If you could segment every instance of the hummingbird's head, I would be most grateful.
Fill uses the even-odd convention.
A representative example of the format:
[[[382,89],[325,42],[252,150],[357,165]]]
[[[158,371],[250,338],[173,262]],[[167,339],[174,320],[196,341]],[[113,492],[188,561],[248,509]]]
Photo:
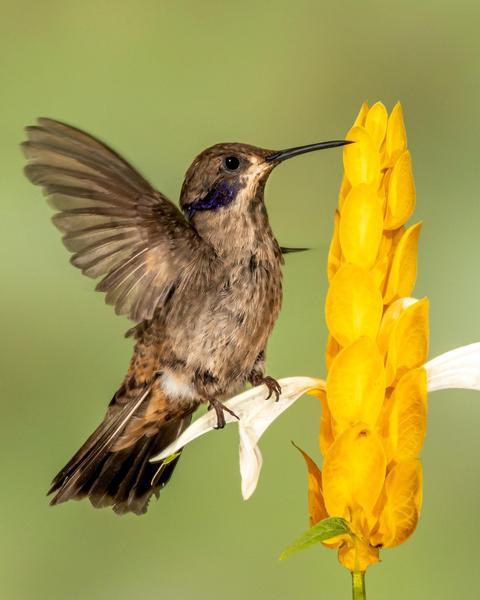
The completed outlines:
[[[223,143],[208,148],[198,155],[186,173],[181,195],[181,206],[188,219],[208,218],[216,214],[225,214],[227,211],[237,213],[247,210],[249,204],[256,195],[259,188],[263,186],[268,176],[275,164],[267,160],[267,156],[273,152],[245,144],[235,143]]]
[[[245,223],[245,230],[256,214],[266,214],[263,202],[263,192],[266,181],[273,168],[286,159],[311,151],[339,146],[350,143],[346,141],[330,141],[278,151],[269,150],[245,144],[235,143],[218,144],[208,148],[198,155],[187,171],[181,193],[180,204],[186,216],[195,226],[200,233],[210,237],[215,230],[230,230],[233,223],[237,228]]]

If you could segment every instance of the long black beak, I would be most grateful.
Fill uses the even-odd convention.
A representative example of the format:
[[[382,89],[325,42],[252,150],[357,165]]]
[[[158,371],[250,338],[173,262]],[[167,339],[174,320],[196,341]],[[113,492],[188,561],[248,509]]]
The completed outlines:
[[[337,147],[352,143],[351,141],[343,140],[336,140],[311,144],[303,146],[295,147],[279,151],[273,154],[266,156],[265,160],[269,162],[279,162],[301,154],[319,150]]]

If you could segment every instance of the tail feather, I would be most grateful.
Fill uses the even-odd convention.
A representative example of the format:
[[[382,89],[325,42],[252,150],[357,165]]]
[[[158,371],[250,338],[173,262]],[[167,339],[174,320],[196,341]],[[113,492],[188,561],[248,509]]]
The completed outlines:
[[[88,496],[93,506],[97,508],[112,506],[116,512],[121,514],[125,512],[134,512],[138,514],[145,512],[147,503],[149,498],[137,488],[135,488],[136,479],[135,475],[141,471],[152,455],[149,451],[152,444],[153,438],[142,437],[134,447],[111,453],[107,456],[101,470],[94,479],[90,479],[86,484],[91,486],[88,490]],[[148,492],[150,496],[155,490],[149,488]],[[129,493],[133,491],[132,497],[129,502]]]
[[[178,437],[189,424],[192,416],[191,412],[174,417],[159,424],[157,433],[141,435],[131,446],[115,450],[115,444],[127,424],[141,404],[138,400],[134,407],[130,406],[120,411],[113,417],[107,413],[106,419],[54,479],[49,493],[57,492],[51,502],[52,506],[73,499],[81,499],[87,497],[95,508],[112,507],[117,514],[131,513],[142,514],[146,512],[150,498],[154,494],[158,497],[160,489],[169,481],[179,457],[167,464],[159,463],[151,464],[149,460]],[[146,396],[146,392],[140,400]]]
[[[101,437],[105,432],[105,423],[102,423],[88,438],[81,448],[77,451],[67,464],[62,468],[52,481],[49,489],[46,495],[49,495],[59,490],[63,483],[68,479],[69,479],[81,463],[83,461],[91,454],[93,449]]]
[[[105,418],[102,422],[70,460],[56,476],[53,480],[47,495],[59,490],[63,493],[67,493],[69,489],[75,482],[78,477],[84,470],[100,466],[94,461],[108,449],[112,442],[117,439],[135,412],[142,404],[151,389],[147,388],[139,398],[133,402],[133,406],[127,404],[120,409],[113,412],[109,409]],[[57,494],[52,503],[57,499],[62,494]]]

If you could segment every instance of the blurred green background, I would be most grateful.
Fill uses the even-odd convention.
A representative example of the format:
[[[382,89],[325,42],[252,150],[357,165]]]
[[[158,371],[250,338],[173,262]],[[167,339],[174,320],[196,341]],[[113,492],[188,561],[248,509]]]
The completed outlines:
[[[349,598],[349,574],[337,564],[335,553],[318,547],[281,563],[276,559],[282,548],[306,528],[306,479],[302,460],[290,444],[291,438],[315,455],[319,410],[314,399],[302,400],[267,432],[261,444],[265,462],[258,490],[247,504],[240,497],[236,428],[201,438],[187,449],[172,482],[144,517],[118,517],[108,510],[96,511],[86,501],[49,508],[45,496],[49,481],[99,421],[127,366],[132,343],[122,338],[128,321],[116,317],[87,279],[71,267],[40,191],[22,176],[21,129],[40,115],[66,120],[99,136],[135,163],[152,182],[176,200],[185,170],[198,151],[218,141],[241,141],[276,148],[341,137],[350,126],[363,99],[403,102],[418,191],[416,218],[424,220],[416,294],[431,297],[431,356],[465,343],[480,340],[478,256],[480,211],[479,146],[480,69],[477,2],[245,1],[26,1],[0,2],[1,234],[1,478],[0,597],[7,600],[194,599]],[[412,598],[473,598],[478,581],[480,476],[480,395],[472,392],[441,392],[431,397],[428,433],[424,452],[425,494],[423,515],[415,535],[403,546],[383,553],[383,563],[368,570],[369,600]],[[325,265],[341,171],[341,152],[333,151],[296,158],[275,171],[267,187],[267,206],[280,243],[314,247],[310,253],[286,257],[284,308],[269,347],[270,375],[323,374]]]

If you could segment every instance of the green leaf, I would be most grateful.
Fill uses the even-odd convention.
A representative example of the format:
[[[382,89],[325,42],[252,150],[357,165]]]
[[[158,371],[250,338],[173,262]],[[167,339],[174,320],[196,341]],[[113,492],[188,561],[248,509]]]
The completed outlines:
[[[280,556],[280,560],[284,560],[293,554],[316,544],[330,539],[339,535],[348,534],[353,535],[348,523],[345,519],[338,517],[329,517],[319,522],[306,532],[298,539],[284,550]]]

